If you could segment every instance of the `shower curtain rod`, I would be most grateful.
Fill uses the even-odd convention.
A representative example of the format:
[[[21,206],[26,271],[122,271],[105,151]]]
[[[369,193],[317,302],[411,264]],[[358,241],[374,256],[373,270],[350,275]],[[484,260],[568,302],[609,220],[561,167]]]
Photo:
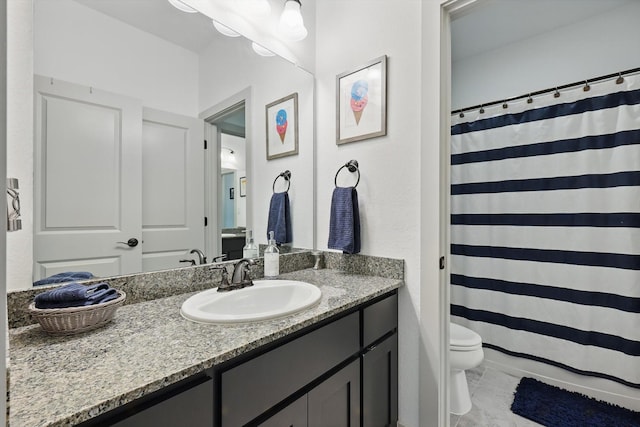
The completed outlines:
[[[640,72],[640,67],[610,74],[587,80],[572,83],[533,92],[505,99],[490,102],[476,105],[471,107],[467,107],[462,109],[453,110],[450,114],[455,114],[459,113],[462,114],[467,111],[470,111],[503,103],[503,108],[507,108],[506,104],[509,102],[552,92],[557,92],[559,97],[558,90],[566,89],[583,85],[588,88],[589,83],[593,83],[598,82],[616,77],[620,78],[623,76]]]

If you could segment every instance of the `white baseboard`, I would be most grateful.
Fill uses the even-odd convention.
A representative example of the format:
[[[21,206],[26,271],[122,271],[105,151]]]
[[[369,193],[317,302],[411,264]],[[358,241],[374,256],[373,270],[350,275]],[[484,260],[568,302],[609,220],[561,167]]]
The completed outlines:
[[[485,359],[483,363],[488,367],[517,376],[523,376],[532,377],[551,385],[586,395],[594,398],[636,411],[640,411],[640,394],[637,390],[609,380],[575,374],[560,368],[526,359],[509,356],[497,351],[485,348]]]

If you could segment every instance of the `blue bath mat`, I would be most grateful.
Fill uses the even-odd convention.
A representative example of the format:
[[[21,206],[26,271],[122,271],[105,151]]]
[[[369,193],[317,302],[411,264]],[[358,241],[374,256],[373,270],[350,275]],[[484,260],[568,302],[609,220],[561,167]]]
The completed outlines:
[[[636,412],[584,396],[578,393],[568,391],[542,383],[534,379],[524,377],[516,388],[514,400],[511,407],[512,412],[526,418],[548,427],[640,427],[640,413]]]

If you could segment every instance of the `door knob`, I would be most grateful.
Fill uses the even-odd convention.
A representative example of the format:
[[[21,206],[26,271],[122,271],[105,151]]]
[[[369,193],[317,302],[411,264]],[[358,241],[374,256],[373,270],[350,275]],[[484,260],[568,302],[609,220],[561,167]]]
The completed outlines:
[[[116,243],[125,244],[132,248],[137,246],[139,242],[136,238],[131,238],[126,242],[118,242]]]

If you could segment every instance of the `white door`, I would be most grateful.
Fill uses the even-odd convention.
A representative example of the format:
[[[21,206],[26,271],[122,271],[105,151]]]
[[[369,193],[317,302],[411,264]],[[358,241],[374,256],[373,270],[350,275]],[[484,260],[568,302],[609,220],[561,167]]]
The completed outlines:
[[[142,199],[143,271],[151,271],[175,268],[188,265],[179,261],[187,259],[198,259],[197,255],[189,253],[195,248],[205,252],[205,235],[204,222],[205,214],[204,191],[204,120],[197,119],[156,110],[143,108],[142,142]],[[209,262],[213,255],[207,253]]]
[[[141,133],[142,109],[140,101],[87,87],[35,75],[34,219],[34,278],[38,279],[63,271],[89,271],[98,276],[108,276],[142,271],[142,244],[127,244],[131,239],[142,240],[141,229],[142,210],[141,193]]]

